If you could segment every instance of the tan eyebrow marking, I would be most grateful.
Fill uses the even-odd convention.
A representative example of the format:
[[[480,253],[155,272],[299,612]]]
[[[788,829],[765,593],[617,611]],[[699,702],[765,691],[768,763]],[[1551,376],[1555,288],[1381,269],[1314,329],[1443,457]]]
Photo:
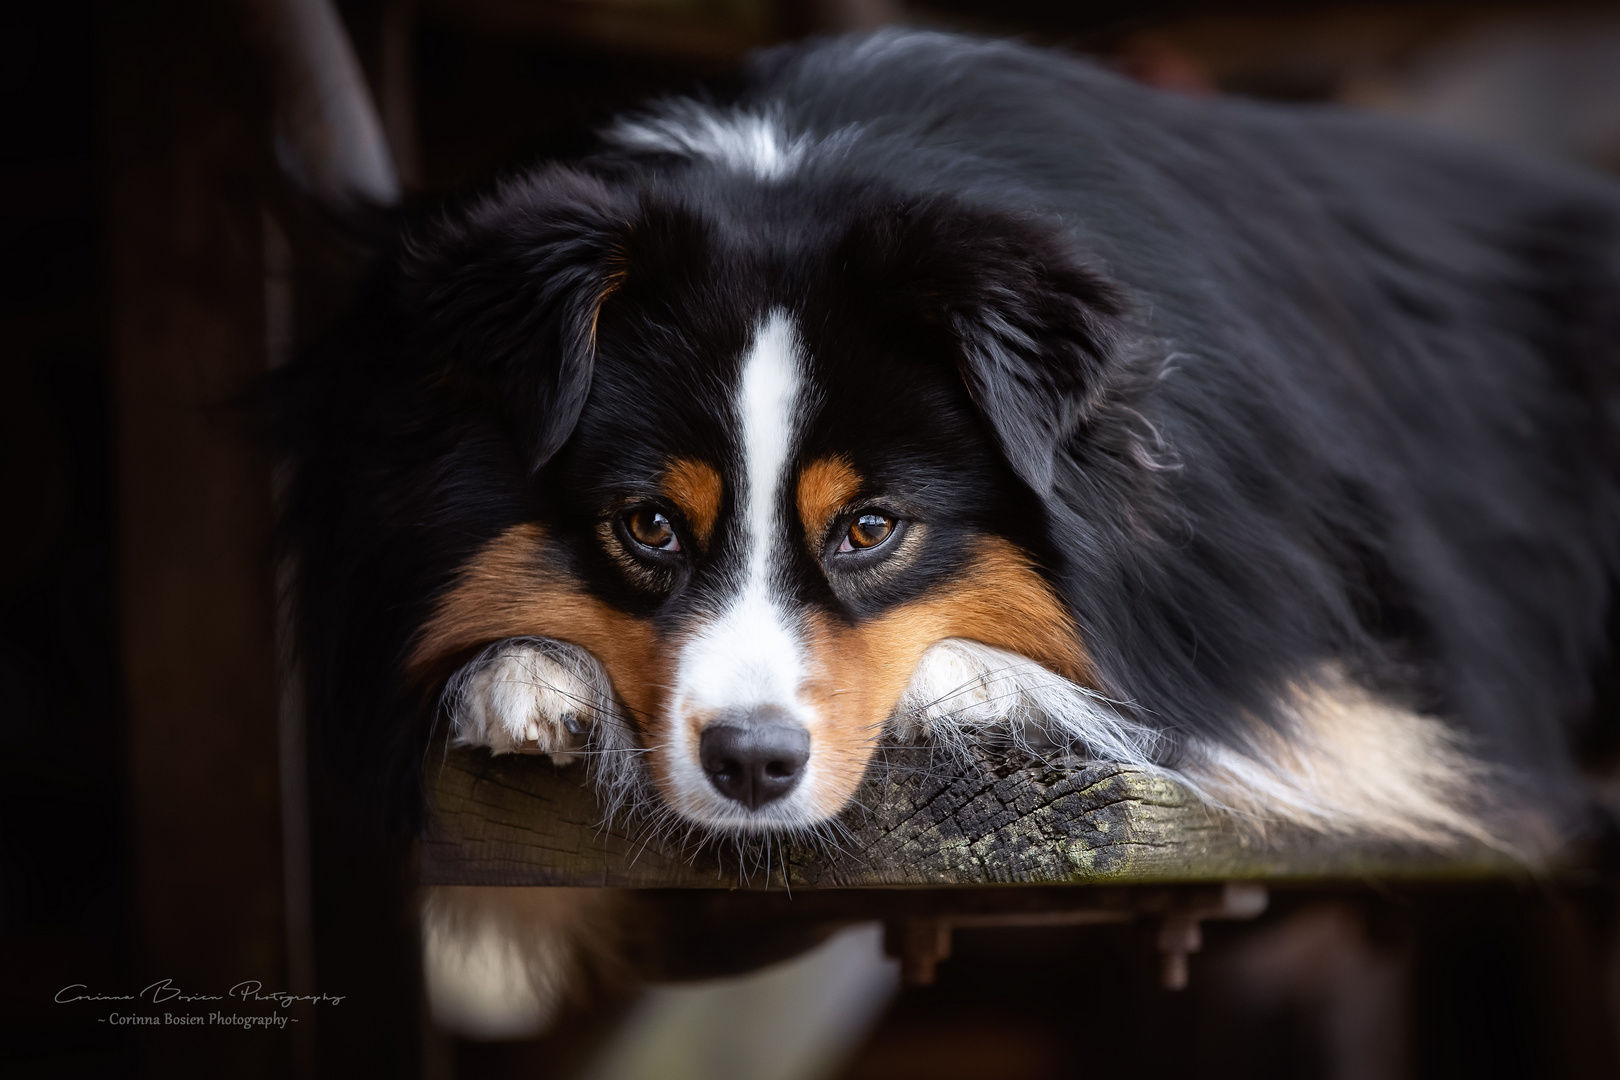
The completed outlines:
[[[718,472],[706,463],[692,459],[677,459],[668,466],[660,485],[661,492],[679,507],[703,544],[707,545],[719,513],[723,492],[723,482]]]
[[[812,548],[818,548],[825,538],[825,533],[832,516],[859,493],[862,479],[847,459],[839,455],[814,460],[801,470],[797,495],[797,507],[807,540]]]

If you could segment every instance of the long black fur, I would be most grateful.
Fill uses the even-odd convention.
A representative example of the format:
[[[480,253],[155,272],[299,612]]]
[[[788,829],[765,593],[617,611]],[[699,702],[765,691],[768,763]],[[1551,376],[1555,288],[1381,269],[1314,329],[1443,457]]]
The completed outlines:
[[[773,50],[756,57],[735,107],[763,114],[811,149],[783,179],[766,183],[703,158],[616,149],[515,175],[484,197],[415,225],[348,322],[279,380],[282,446],[293,468],[286,522],[299,570],[300,632],[313,714],[392,806],[414,811],[433,696],[405,689],[399,666],[434,599],[479,546],[523,520],[556,522],[581,580],[618,607],[674,623],[696,603],[627,586],[589,538],[599,495],[676,449],[713,441],[714,383],[765,306],[794,309],[838,402],[823,402],[814,429],[834,448],[870,433],[876,460],[934,477],[942,506],[1031,550],[1076,617],[1106,693],[1171,735],[1238,740],[1300,674],[1331,658],[1385,692],[1457,724],[1486,758],[1511,765],[1552,799],[1573,798],[1571,742],[1591,717],[1594,676],[1605,663],[1620,536],[1616,374],[1620,371],[1620,187],[1609,179],[1346,110],[1169,97],[1059,53],[938,35],[890,33]],[[806,596],[852,620],[906,596],[905,582],[873,597],[836,596],[805,571]]]

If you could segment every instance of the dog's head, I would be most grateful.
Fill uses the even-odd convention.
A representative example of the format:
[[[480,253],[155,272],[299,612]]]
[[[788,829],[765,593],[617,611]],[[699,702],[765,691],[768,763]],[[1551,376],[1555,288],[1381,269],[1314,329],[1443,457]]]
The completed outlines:
[[[1088,681],[1088,659],[1073,613],[1051,584],[1055,556],[1042,537],[1055,456],[1097,405],[1119,312],[1114,293],[1069,253],[1050,224],[941,199],[903,201],[801,177],[768,184],[717,175],[669,179],[630,191],[575,171],[552,170],[513,186],[416,239],[402,291],[422,320],[414,334],[436,407],[475,413],[504,443],[524,512],[459,565],[413,642],[407,668],[428,688],[485,644],[520,635],[579,644],[600,659],[644,747],[660,795],[682,816],[708,824],[742,829],[805,825],[835,814],[855,791],[878,737],[928,647],[946,638],[967,638],[1023,655],[1074,681]]]

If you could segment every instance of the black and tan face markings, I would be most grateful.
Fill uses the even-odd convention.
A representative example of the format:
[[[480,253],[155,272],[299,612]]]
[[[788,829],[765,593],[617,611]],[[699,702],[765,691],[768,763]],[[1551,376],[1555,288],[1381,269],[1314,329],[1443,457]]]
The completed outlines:
[[[812,460],[801,469],[798,480],[796,504],[804,534],[812,553],[818,555],[828,539],[828,532],[836,516],[860,494],[863,480],[846,456],[833,455]]]
[[[626,580],[638,589],[655,594],[668,593],[675,585],[686,553],[672,510],[642,499],[629,499],[609,508],[597,522],[596,531],[599,543]]]
[[[906,512],[907,499],[896,500],[870,490],[865,479],[845,454],[816,457],[802,467],[797,478],[796,505],[808,552],[834,594],[856,611],[884,605],[883,597],[893,597],[907,569],[915,565],[924,548],[928,529],[915,513]]]
[[[594,596],[564,569],[566,563],[557,557],[547,530],[535,522],[513,527],[488,543],[463,567],[453,586],[442,596],[418,634],[406,667],[413,680],[424,686],[443,681],[457,659],[496,640],[518,637],[552,638],[578,645],[593,653],[606,667],[615,690],[643,731],[659,713],[670,659],[654,624],[624,612]]]
[[[1087,683],[1091,666],[1073,620],[1027,551],[952,516],[950,504],[919,503],[891,481],[876,486],[848,453],[825,453],[784,469],[788,517],[797,519],[786,532],[761,524],[742,495],[727,496],[728,481],[716,466],[692,456],[672,456],[639,493],[630,493],[608,510],[602,540],[631,581],[669,597],[688,587],[728,590],[691,605],[682,600],[647,620],[616,618],[569,595],[568,602],[595,624],[589,634],[599,649],[610,636],[617,638],[604,660],[615,683],[627,682],[648,744],[661,748],[648,759],[655,781],[674,805],[686,806],[705,790],[703,776],[685,761],[712,716],[758,677],[755,667],[781,652],[780,679],[765,704],[781,703],[814,730],[815,784],[806,789],[806,812],[819,817],[837,812],[859,784],[879,734],[928,648],[946,638],[964,637],[1023,655],[1066,677]],[[774,594],[763,603],[729,573],[708,576],[703,563],[735,555],[745,567],[798,561],[802,573],[823,579],[829,591]],[[452,624],[476,606],[465,584],[441,617]],[[762,630],[736,615],[752,602],[775,622]],[[542,623],[539,603],[531,600],[515,621]],[[777,621],[784,637],[778,649],[760,651]],[[685,624],[677,612],[704,610],[722,613]],[[739,549],[724,541],[730,530],[745,542]],[[635,671],[658,671],[657,687]],[[758,554],[751,545],[763,539],[772,554]],[[732,673],[743,661],[758,662],[746,672]],[[727,619],[745,628],[728,631]]]
[[[1082,685],[1091,681],[1091,664],[1071,617],[1025,554],[1004,540],[984,537],[974,545],[971,571],[855,627],[814,613],[807,621],[810,674],[799,693],[823,718],[816,741],[823,755],[822,813],[834,814],[858,785],[879,729],[899,698],[927,647],[948,637],[964,637],[1017,652]],[[650,745],[663,746],[670,717],[664,707],[674,656],[654,623],[622,612],[593,597],[559,569],[541,525],[517,525],[490,543],[469,562],[420,631],[407,668],[425,685],[446,677],[455,658],[502,637],[552,637],[586,647],[605,664],[615,689]],[[654,774],[662,775],[669,766],[653,757]]]
[[[659,491],[679,509],[692,530],[693,536],[699,546],[705,548],[710,544],[721,509],[724,490],[724,483],[718,470],[706,462],[692,458],[677,458],[669,463],[659,483]]]
[[[959,637],[1015,652],[1083,684],[1092,678],[1091,664],[1073,619],[1027,553],[1004,538],[973,531],[947,530],[959,543],[962,555],[940,564],[940,573],[907,583],[912,569],[920,567],[929,534],[922,515],[906,513],[874,490],[846,455],[831,455],[810,460],[799,472],[796,504],[809,553],[820,563],[835,594],[861,615],[851,620],[823,612],[808,612],[806,649],[811,674],[801,691],[826,721],[819,743],[829,812],[852,791],[864,773],[875,736],[897,704],[925,651],[942,640]]]
[[[886,546],[893,549],[904,535],[908,521],[878,498],[862,497],[863,479],[844,454],[813,459],[799,471],[796,504],[808,549],[819,560],[836,566],[836,556],[863,553],[875,553]]]
[[[949,638],[965,638],[1022,655],[1084,686],[1093,680],[1091,663],[1072,617],[1026,553],[1002,538],[983,536],[972,542],[965,568],[949,579],[853,625],[818,613],[808,617],[809,676],[801,692],[826,720],[820,744],[824,749],[826,813],[836,812],[860,783],[877,735],[894,710],[924,654],[932,645]]]
[[[632,580],[650,587],[664,587],[674,555],[709,552],[720,520],[725,483],[715,466],[695,458],[679,457],[671,459],[658,477],[656,502],[629,495],[605,511],[598,529],[602,544]],[[795,504],[809,553],[830,572],[858,572],[871,564],[873,554],[893,555],[916,545],[900,543],[907,538],[909,522],[884,504],[860,498],[863,480],[846,455],[838,454],[815,458],[802,467],[797,477]]]
[[[606,508],[596,523],[599,542],[622,572],[635,585],[654,592],[667,592],[676,582],[683,566],[695,555],[708,550],[720,512],[724,489],[720,473],[710,464],[694,458],[673,458],[659,475],[653,495],[626,495]]]

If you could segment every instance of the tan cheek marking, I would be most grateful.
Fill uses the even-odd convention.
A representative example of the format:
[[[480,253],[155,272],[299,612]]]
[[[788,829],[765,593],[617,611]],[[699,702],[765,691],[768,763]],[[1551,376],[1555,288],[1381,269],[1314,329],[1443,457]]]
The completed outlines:
[[[544,528],[533,523],[516,526],[495,539],[469,561],[422,628],[406,665],[410,678],[426,684],[447,677],[449,664],[470,650],[500,639],[521,636],[547,637],[570,642],[587,649],[602,662],[637,727],[645,728],[650,718],[659,714],[660,698],[668,682],[667,659],[658,634],[648,622],[624,614],[585,593],[578,583],[559,573],[549,559]]]
[[[705,462],[689,459],[678,459],[671,464],[665,473],[660,486],[662,493],[679,507],[695,531],[700,542],[706,545],[709,541],[720,510],[723,491],[723,482],[718,472]]]
[[[898,702],[925,650],[945,638],[965,638],[1017,653],[1083,685],[1090,681],[1092,668],[1071,617],[1026,554],[1005,540],[981,538],[967,572],[938,590],[855,627],[841,626],[824,617],[811,619],[809,635],[814,674],[804,690],[826,721],[818,732],[817,757],[833,780],[821,792],[826,813],[841,807],[858,786],[882,726]]]
[[[858,494],[862,479],[846,459],[840,456],[814,460],[800,472],[797,496],[797,509],[808,540],[813,548],[818,548],[825,539],[825,533],[831,517]]]

